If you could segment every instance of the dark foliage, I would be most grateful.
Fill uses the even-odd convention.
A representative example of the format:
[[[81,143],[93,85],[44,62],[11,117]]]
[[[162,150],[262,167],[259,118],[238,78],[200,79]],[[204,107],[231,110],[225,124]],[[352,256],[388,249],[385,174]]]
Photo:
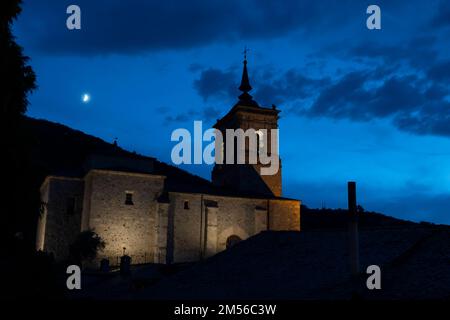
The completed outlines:
[[[26,112],[28,103],[27,96],[29,92],[35,89],[35,75],[32,69],[28,64],[29,58],[23,55],[22,48],[16,43],[11,31],[11,25],[21,11],[21,0],[3,0],[0,5],[0,56],[2,92],[0,96],[1,118],[10,128],[20,120],[20,116]]]
[[[94,259],[99,251],[103,250],[105,246],[105,242],[101,238],[101,237],[92,230],[87,230],[80,233],[77,237],[75,241],[70,247],[70,254],[73,259],[78,262],[86,261],[90,261]]]
[[[21,11],[21,0],[6,0],[0,2],[0,122],[1,146],[4,163],[4,167],[2,179],[3,184],[7,186],[6,192],[2,192],[3,204],[2,218],[5,223],[2,235],[5,241],[1,241],[2,245],[6,245],[7,252],[17,253],[18,249],[32,250],[33,249],[25,244],[30,244],[34,234],[32,225],[36,219],[39,200],[39,195],[33,182],[34,174],[30,164],[30,157],[31,141],[24,129],[23,122],[28,103],[28,95],[35,87],[35,75],[32,69],[28,64],[28,58],[23,54],[23,50],[16,42],[11,30],[12,23],[18,16]]]

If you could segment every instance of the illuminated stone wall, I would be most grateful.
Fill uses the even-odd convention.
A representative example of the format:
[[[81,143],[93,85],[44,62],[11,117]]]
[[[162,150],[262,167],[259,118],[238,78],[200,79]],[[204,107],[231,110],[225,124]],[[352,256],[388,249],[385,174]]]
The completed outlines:
[[[155,254],[154,250],[156,246],[154,234],[158,210],[158,204],[157,200],[163,189],[164,177],[156,175],[129,173],[102,170],[91,170],[85,178],[87,186],[85,196],[85,209],[83,213],[83,229],[92,228],[107,243],[104,250],[98,258],[106,257],[110,259],[113,264],[124,252],[132,257],[134,263],[153,262]],[[132,194],[133,205],[129,205],[125,203],[127,192]]]
[[[243,240],[262,231],[267,230],[268,213],[267,208],[281,212],[271,213],[270,219],[272,227],[279,231],[283,226],[285,230],[300,230],[300,202],[295,200],[276,200],[272,204],[272,200],[217,196],[185,193],[170,193],[170,199],[168,225],[168,234],[167,259],[168,263],[179,262],[196,261],[226,249],[227,239],[231,236],[237,236]]]
[[[167,263],[167,254],[168,232],[168,213],[169,203],[163,202],[158,201],[158,209],[155,215],[155,223],[151,227],[151,231],[153,234],[154,242],[154,246],[153,250],[154,254],[154,259],[152,260],[156,263]]]
[[[105,250],[100,253],[94,265],[102,258],[109,258],[111,265],[116,265],[124,252],[132,257],[132,263],[171,263],[195,261],[208,257],[226,249],[228,240],[232,235],[243,240],[265,230],[300,230],[300,202],[296,200],[278,199],[262,199],[219,196],[215,195],[164,191],[164,176],[113,171],[96,169],[89,172],[84,179],[76,179],[48,177],[41,190],[42,200],[48,203],[38,226],[37,248],[54,253],[58,260],[68,255],[68,247],[79,232],[91,228],[106,242]],[[70,215],[66,214],[67,198],[76,197],[76,213]],[[131,193],[133,204],[126,204],[126,193]]]
[[[270,209],[269,222],[269,226],[270,230],[279,231],[287,230],[291,230],[300,231],[300,201],[296,200],[270,200],[269,211]]]

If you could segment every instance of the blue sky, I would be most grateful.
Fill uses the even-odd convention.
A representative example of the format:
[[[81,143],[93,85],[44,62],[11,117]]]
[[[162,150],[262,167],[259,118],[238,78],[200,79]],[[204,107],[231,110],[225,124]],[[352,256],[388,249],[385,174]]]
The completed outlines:
[[[410,220],[450,223],[450,55],[448,43],[450,36],[450,3],[446,1],[302,1],[298,0],[272,1],[265,0],[193,1],[77,1],[25,0],[22,14],[14,26],[18,41],[24,48],[37,75],[39,89],[30,96],[28,115],[61,123],[112,142],[116,136],[121,147],[170,162],[170,151],[174,144],[170,139],[171,130],[182,127],[192,129],[194,120],[201,120],[209,127],[237,101],[244,46],[250,47],[248,68],[254,96],[260,104],[268,106],[274,103],[282,110],[280,122],[280,150],[283,163],[284,196],[298,198],[311,207],[346,207],[346,181],[355,179],[358,184],[358,201],[363,207]],[[66,7],[71,4],[80,5],[82,30],[70,31],[66,28]],[[382,30],[366,29],[366,7],[375,3],[381,7]],[[206,178],[210,177],[211,166],[192,165],[184,168]],[[92,96],[91,102],[83,104],[80,98],[86,91]]]

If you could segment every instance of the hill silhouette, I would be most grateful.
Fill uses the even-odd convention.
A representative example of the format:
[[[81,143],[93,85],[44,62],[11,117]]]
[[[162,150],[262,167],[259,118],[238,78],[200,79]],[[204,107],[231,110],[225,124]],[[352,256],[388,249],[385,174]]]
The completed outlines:
[[[141,155],[123,149],[115,144],[106,142],[101,139],[96,137],[71,128],[64,125],[44,120],[26,117],[24,126],[28,134],[33,137],[34,141],[32,151],[34,167],[40,174],[39,178],[42,182],[47,175],[81,176],[85,173],[84,169],[84,165],[86,158],[93,154],[131,158],[155,160],[154,165],[155,174],[161,174],[167,176],[169,183],[175,179],[180,184],[209,187],[210,182],[202,178],[175,167],[159,161],[154,158]]]
[[[302,205],[301,210],[301,220],[302,230],[321,230],[344,229],[348,228],[349,219],[348,210],[344,209],[335,209],[325,208],[315,209]],[[365,211],[361,207],[360,210],[358,220],[359,228],[365,229],[366,228],[393,227],[410,226],[419,225],[416,223],[399,219],[376,212]],[[420,223],[420,225],[433,225],[428,223]]]

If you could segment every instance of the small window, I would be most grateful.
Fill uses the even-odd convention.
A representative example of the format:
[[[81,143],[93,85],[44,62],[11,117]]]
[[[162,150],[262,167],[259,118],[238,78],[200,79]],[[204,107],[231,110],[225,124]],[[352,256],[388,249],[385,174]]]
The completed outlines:
[[[185,210],[189,210],[190,209],[189,206],[189,201],[184,201],[184,208]]]
[[[67,204],[66,211],[68,215],[73,215],[75,214],[75,210],[76,200],[74,197],[69,197],[67,200]]]
[[[135,204],[133,202],[133,193],[131,192],[126,192],[126,196],[125,203],[127,205],[131,205]]]

